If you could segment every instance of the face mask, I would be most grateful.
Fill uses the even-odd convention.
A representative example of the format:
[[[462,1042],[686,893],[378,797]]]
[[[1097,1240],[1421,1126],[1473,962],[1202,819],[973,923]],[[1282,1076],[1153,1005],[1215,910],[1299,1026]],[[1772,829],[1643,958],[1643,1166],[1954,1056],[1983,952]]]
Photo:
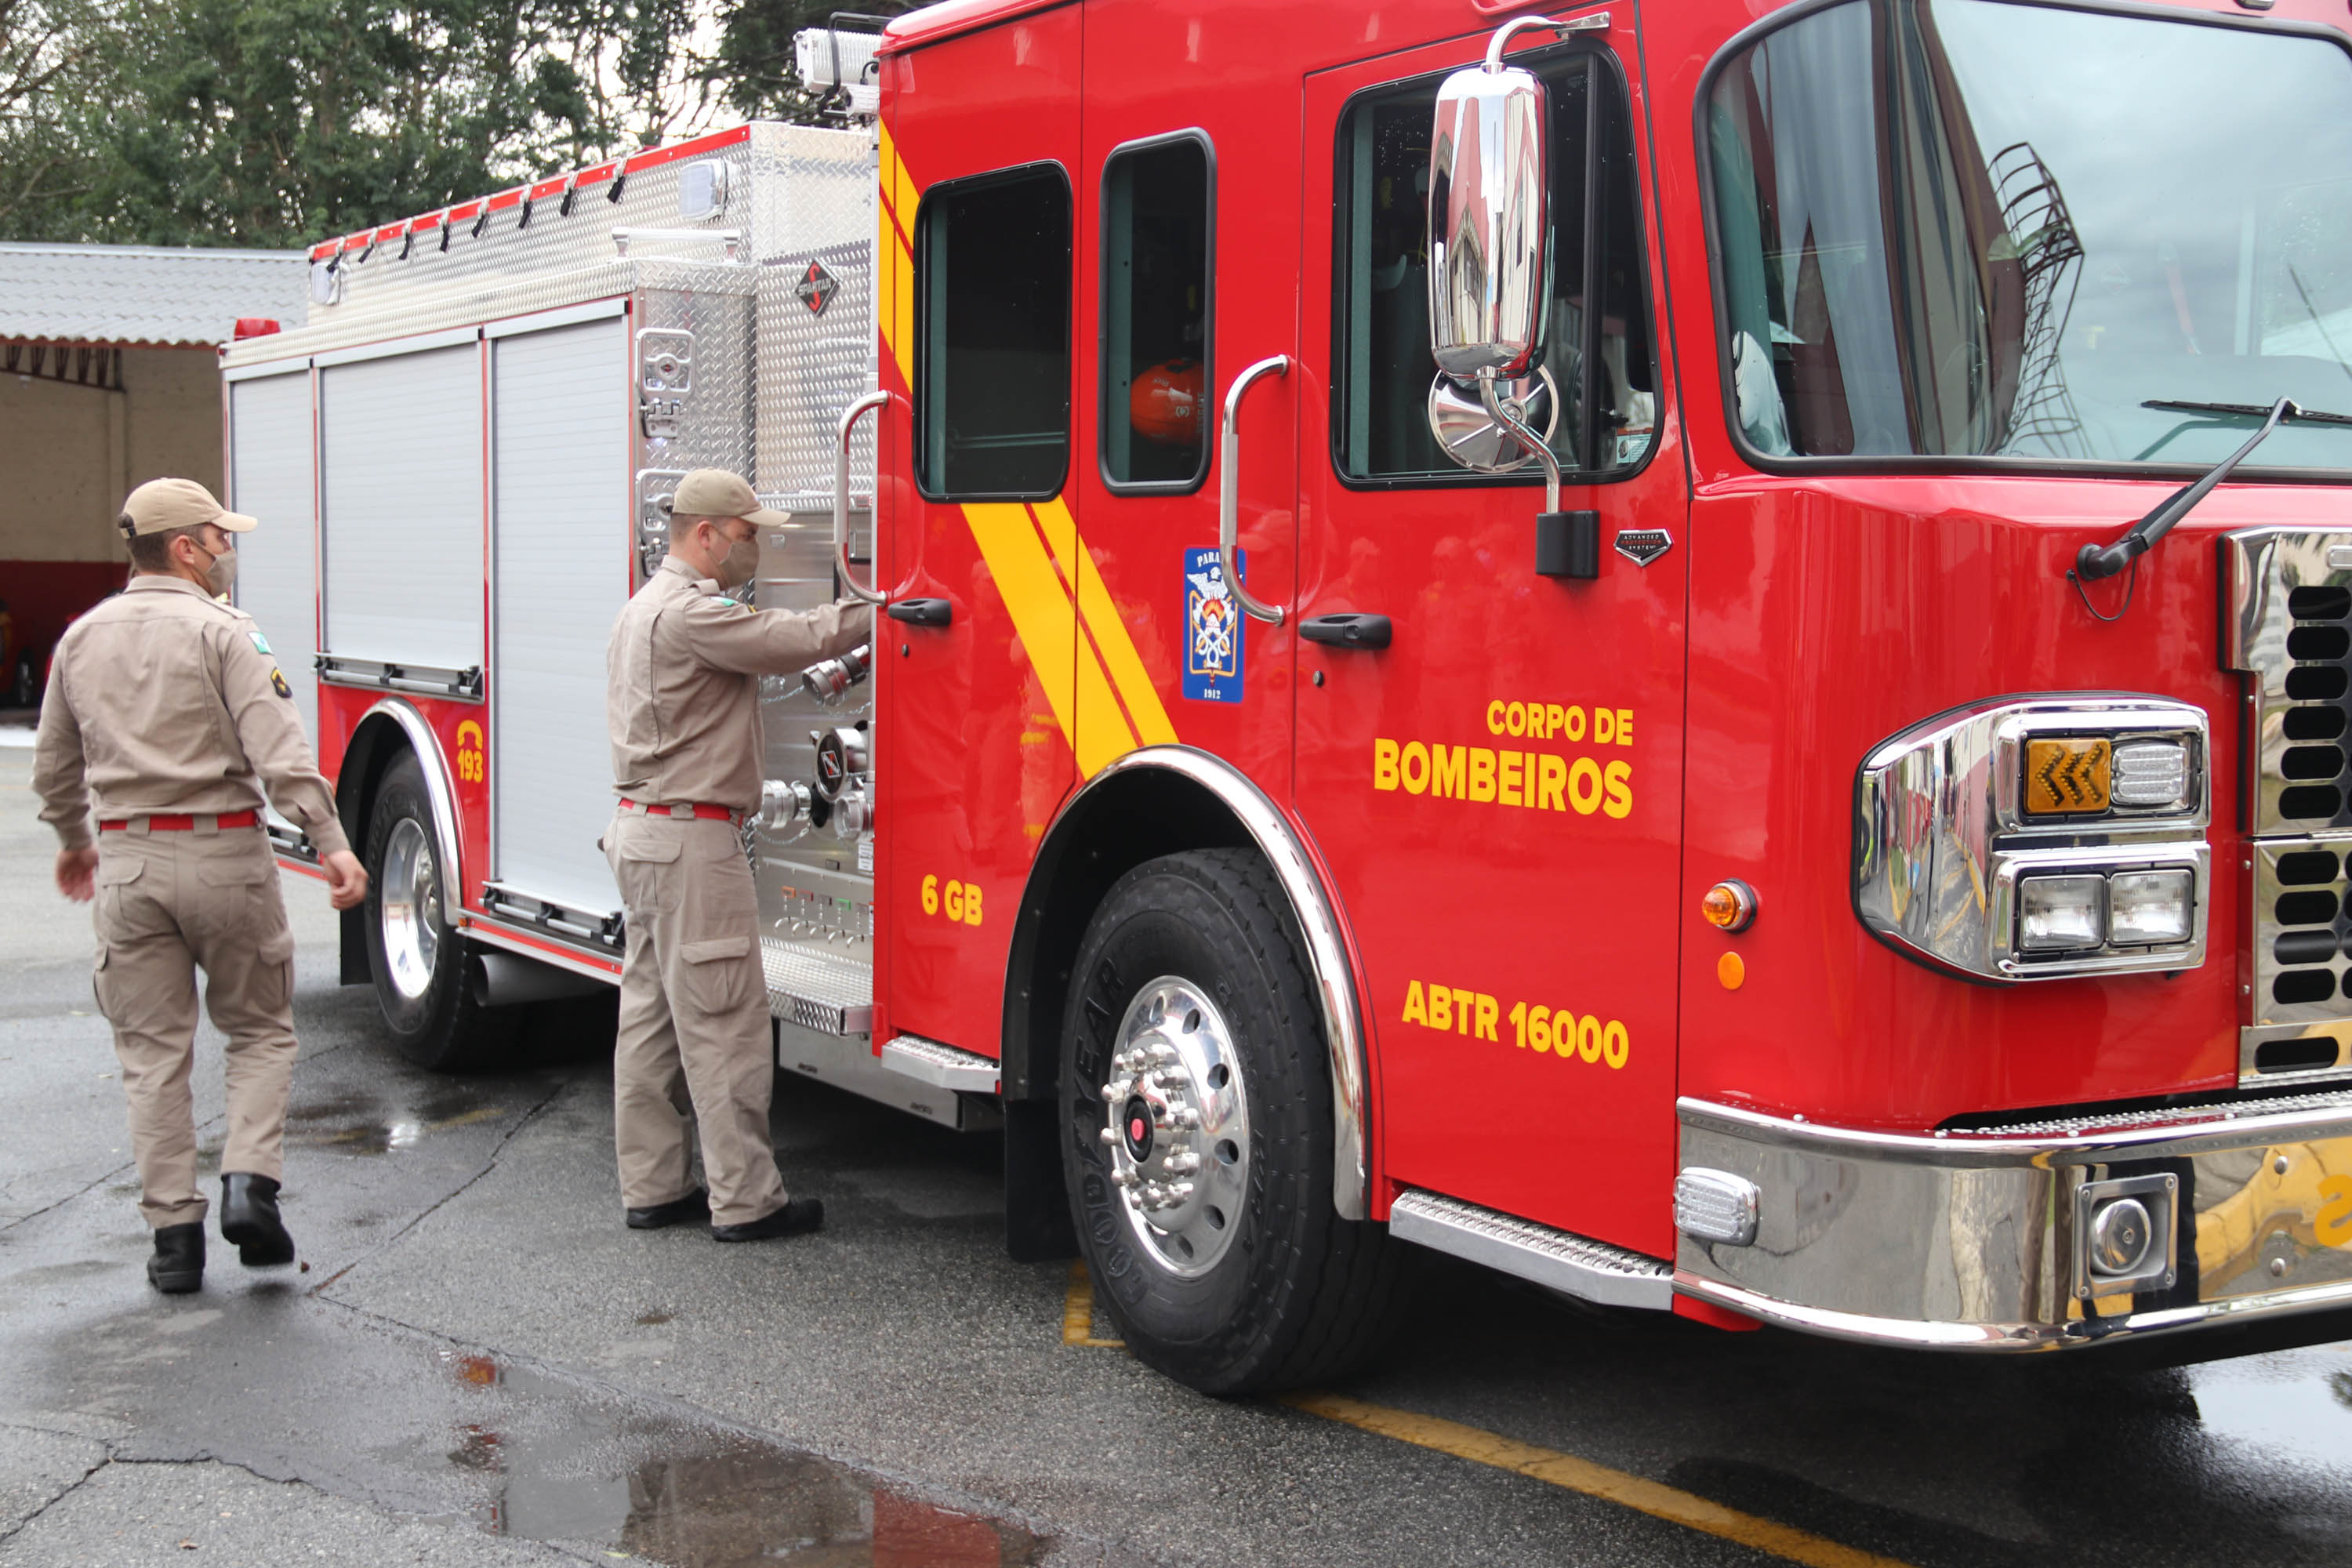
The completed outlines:
[[[730,552],[717,568],[716,579],[722,588],[734,589],[750,582],[755,574],[759,557],[759,542],[755,535],[749,539],[732,542]]]
[[[208,591],[216,596],[226,596],[232,590],[237,576],[238,557],[235,550],[231,549],[212,556],[206,577]]]

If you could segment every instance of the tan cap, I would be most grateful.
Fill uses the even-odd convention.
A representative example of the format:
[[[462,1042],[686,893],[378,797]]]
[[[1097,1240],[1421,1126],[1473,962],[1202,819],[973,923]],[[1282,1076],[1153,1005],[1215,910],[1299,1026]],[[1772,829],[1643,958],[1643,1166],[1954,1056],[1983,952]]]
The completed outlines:
[[[673,517],[718,518],[740,518],[761,525],[780,525],[790,521],[789,514],[762,508],[750,483],[734,473],[717,468],[703,468],[686,473],[675,490],[671,509]]]
[[[123,503],[121,522],[126,536],[149,534],[210,523],[232,532],[249,531],[258,525],[256,519],[226,510],[207,489],[196,481],[182,479],[156,479],[135,488]]]

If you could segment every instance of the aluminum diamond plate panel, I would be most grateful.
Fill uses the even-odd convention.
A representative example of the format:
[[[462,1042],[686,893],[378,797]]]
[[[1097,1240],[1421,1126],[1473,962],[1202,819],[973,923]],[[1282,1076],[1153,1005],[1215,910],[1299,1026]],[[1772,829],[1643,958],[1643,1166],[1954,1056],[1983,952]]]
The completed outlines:
[[[811,251],[790,252],[762,262],[758,296],[759,356],[761,371],[756,416],[760,488],[781,498],[777,504],[795,512],[829,513],[834,486],[836,430],[843,411],[877,384],[872,241],[865,239]],[[873,494],[876,420],[863,420],[852,438],[851,484],[854,496]]]
[[[871,965],[836,947],[774,937],[761,938],[761,956],[772,1016],[824,1034],[845,1035],[871,1032],[873,1013]]]

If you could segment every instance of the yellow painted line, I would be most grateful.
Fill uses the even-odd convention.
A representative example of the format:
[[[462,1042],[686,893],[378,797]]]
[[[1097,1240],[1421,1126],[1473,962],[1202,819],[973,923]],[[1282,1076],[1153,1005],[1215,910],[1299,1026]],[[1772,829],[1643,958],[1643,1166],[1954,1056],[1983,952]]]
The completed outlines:
[[[1071,1264],[1065,1306],[1063,1338],[1066,1345],[1102,1348],[1125,1348],[1122,1340],[1096,1338],[1093,1334],[1094,1301],[1089,1273],[1082,1260]]]
[[[1518,1474],[1626,1507],[1676,1524],[1813,1568],[1909,1568],[1908,1564],[1716,1503],[1699,1496],[1568,1455],[1444,1419],[1387,1408],[1328,1393],[1303,1393],[1284,1396],[1283,1402],[1300,1410],[1400,1441]]]

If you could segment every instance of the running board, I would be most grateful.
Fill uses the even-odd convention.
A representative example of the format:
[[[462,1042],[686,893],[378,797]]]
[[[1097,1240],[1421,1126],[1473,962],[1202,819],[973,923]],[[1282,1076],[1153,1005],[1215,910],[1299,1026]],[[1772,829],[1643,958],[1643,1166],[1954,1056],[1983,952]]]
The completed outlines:
[[[1407,1190],[1393,1202],[1389,1222],[1391,1235],[1601,1305],[1671,1310],[1674,1270],[1668,1262],[1425,1191]]]
[[[917,1036],[900,1035],[885,1043],[879,1055],[884,1067],[914,1080],[938,1088],[986,1095],[999,1092],[1000,1066],[996,1060]]]

